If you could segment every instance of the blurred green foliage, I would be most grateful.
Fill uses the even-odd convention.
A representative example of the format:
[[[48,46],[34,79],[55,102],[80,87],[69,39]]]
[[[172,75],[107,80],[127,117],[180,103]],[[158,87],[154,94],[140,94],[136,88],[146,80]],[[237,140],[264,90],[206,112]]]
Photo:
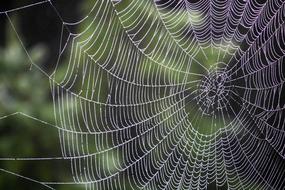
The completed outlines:
[[[50,93],[49,79],[41,72],[33,64],[42,65],[48,50],[44,44],[38,44],[30,48],[25,51],[15,33],[8,23],[6,29],[7,38],[5,47],[0,48],[0,135],[0,158],[22,158],[45,157],[55,157],[61,155],[57,129],[42,122],[43,121],[53,125],[54,121],[53,104]],[[0,163],[0,168],[34,179],[49,181],[59,181],[65,178],[65,169],[71,166],[68,164],[62,165],[62,164],[43,161],[39,162],[35,161],[2,161]],[[47,189],[42,186],[7,173],[0,172],[0,189]],[[61,190],[68,189],[78,189],[78,186],[62,186],[57,188]],[[13,24],[17,25],[17,18],[13,16],[12,20]],[[32,117],[26,117],[23,113]],[[83,186],[79,186],[81,190]]]

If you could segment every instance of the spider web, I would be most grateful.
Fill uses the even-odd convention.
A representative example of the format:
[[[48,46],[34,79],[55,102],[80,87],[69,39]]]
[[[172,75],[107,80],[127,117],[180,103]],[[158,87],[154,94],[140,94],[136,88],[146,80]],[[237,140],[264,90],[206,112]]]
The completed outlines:
[[[16,114],[20,114],[57,129],[59,134],[62,157],[46,158],[17,158],[17,160],[68,160],[70,164],[72,181],[45,181],[37,180],[2,169],[1,172],[7,172],[53,189],[55,185],[69,185],[82,184],[87,189],[209,189],[213,188],[238,189],[283,189],[285,185],[285,151],[284,72],[285,38],[285,4],[283,0],[145,0],[141,1],[131,0],[114,1],[96,0],[87,15],[80,21],[73,23],[67,22],[51,1],[41,1],[1,12],[9,21],[28,55],[30,55],[11,19],[10,15],[25,9],[51,7],[62,23],[58,61],[52,73],[48,73],[31,60],[31,65],[44,74],[49,80],[54,106],[54,125],[21,112],[1,117],[3,119]],[[64,76],[59,71],[60,65],[67,65]]]

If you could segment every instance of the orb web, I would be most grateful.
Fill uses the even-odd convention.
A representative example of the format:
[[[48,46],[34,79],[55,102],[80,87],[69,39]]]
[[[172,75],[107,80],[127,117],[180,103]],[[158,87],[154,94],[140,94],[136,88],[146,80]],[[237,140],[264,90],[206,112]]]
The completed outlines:
[[[67,22],[51,1],[44,1],[1,12],[9,20],[12,27],[10,15],[23,9],[28,10],[32,7],[52,7],[62,23],[61,47],[56,66],[51,74],[47,73],[32,62],[39,71],[44,73],[49,80],[54,106],[54,116],[55,124],[51,126],[58,130],[62,154],[62,158],[50,158],[70,161],[72,179],[68,181],[43,181],[24,178],[51,188],[55,185],[72,185],[81,184],[87,189],[209,189],[213,188],[236,189],[284,189],[285,168],[284,97],[285,11],[285,4],[283,0],[247,0],[146,0],[142,1],[130,0],[112,1],[96,0],[83,19],[74,23]],[[67,65],[63,75],[59,71],[60,65]],[[68,32],[67,39],[63,36]],[[20,33],[14,28],[16,34]]]

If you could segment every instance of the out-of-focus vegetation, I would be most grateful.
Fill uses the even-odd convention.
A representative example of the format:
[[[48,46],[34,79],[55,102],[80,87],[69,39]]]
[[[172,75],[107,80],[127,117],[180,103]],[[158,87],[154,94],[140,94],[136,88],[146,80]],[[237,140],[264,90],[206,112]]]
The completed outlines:
[[[51,123],[53,122],[53,105],[49,96],[49,84],[47,79],[31,65],[31,63],[26,53],[20,44],[15,34],[7,23],[6,32],[7,36],[6,41],[6,46],[0,48],[0,117],[9,116],[0,120],[0,158],[27,157],[39,157],[50,154],[58,154],[58,149],[53,149],[53,147],[58,146],[57,141],[57,130],[49,128],[37,121],[16,113],[23,113],[45,121]],[[7,170],[20,174],[30,174],[30,177],[38,175],[47,178],[51,178],[53,168],[48,165],[35,165],[31,162],[27,163],[22,161],[0,161],[0,167]],[[22,180],[10,174],[0,173],[0,189],[19,189],[20,184],[24,190],[29,188],[32,184],[21,183]],[[45,57],[46,49],[44,44],[38,44],[30,49],[30,54],[31,58],[41,64]],[[15,19],[12,20],[16,23]]]
[[[0,48],[0,135],[0,158],[31,158],[52,157],[61,156],[59,145],[58,134],[56,128],[51,127],[54,123],[53,103],[50,94],[49,81],[47,77],[35,67],[35,63],[40,67],[43,63],[48,50],[44,44],[38,44],[26,49],[30,54],[27,54],[18,39],[11,27],[7,23],[6,30],[7,37],[6,40],[6,46]],[[45,181],[58,181],[65,178],[64,170],[70,165],[61,165],[57,163],[42,161],[32,161],[0,160],[0,168],[31,178],[40,180],[45,178]],[[0,176],[0,189],[40,189],[44,187],[42,186],[11,174],[1,171]],[[59,189],[71,189],[71,187],[59,187]],[[13,18],[13,24],[17,23],[17,18]],[[42,122],[46,122],[52,125],[48,125]]]
[[[6,18],[5,29],[5,45],[0,48],[0,159],[0,168],[38,181],[49,182],[73,182],[72,174],[70,170],[70,160],[63,163],[55,161],[35,161],[11,160],[8,158],[37,158],[61,157],[60,143],[57,129],[55,127],[54,110],[54,106],[51,95],[50,83],[49,79],[45,74],[53,71],[48,71],[49,67],[53,69],[53,65],[49,66],[46,60],[51,60],[50,57],[57,57],[58,55],[52,54],[48,46],[51,42],[47,41],[39,43],[29,43],[34,39],[25,39],[21,32],[26,30],[26,26],[21,23],[18,15],[14,14],[11,18],[12,25]],[[0,170],[0,189],[47,189],[44,186]],[[61,63],[57,68],[56,75],[54,79],[60,83],[61,76],[65,76],[68,65],[68,58],[61,59]],[[52,187],[61,190],[85,189],[84,185],[58,185]],[[82,12],[88,12],[92,7],[94,2],[86,0],[82,2],[78,8]],[[48,29],[45,35],[50,35]],[[112,163],[107,167],[112,168]],[[27,22],[29,27],[31,23]],[[55,18],[57,16],[54,11]],[[33,38],[31,34],[29,38]],[[46,68],[42,70],[38,68]]]

